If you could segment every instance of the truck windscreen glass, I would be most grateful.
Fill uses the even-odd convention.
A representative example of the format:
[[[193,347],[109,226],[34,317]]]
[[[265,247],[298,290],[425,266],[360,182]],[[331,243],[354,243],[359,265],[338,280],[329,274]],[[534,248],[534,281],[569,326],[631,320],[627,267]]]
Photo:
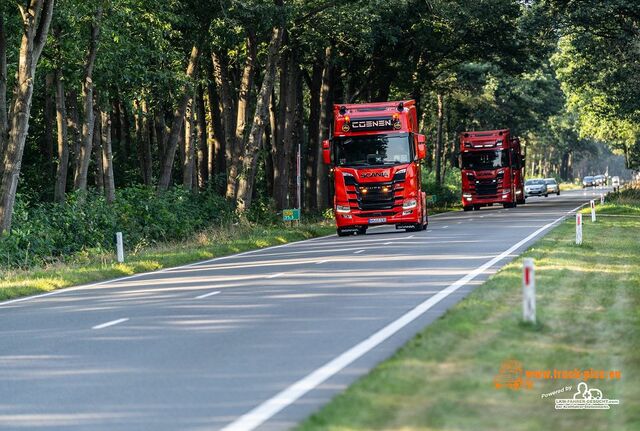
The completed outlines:
[[[508,152],[500,150],[490,150],[486,151],[468,152],[462,154],[462,169],[483,170],[495,169],[508,166],[509,164]]]
[[[335,158],[338,166],[373,166],[403,164],[413,161],[413,154],[412,147],[409,140],[409,134],[404,133],[400,134],[386,134],[346,137],[334,138]]]

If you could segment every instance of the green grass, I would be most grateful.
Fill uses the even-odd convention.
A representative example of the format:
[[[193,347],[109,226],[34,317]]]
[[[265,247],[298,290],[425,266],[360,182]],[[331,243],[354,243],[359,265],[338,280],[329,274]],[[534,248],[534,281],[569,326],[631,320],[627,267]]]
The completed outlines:
[[[321,223],[303,224],[299,227],[288,227],[280,226],[264,227],[243,224],[213,228],[198,234],[188,241],[162,244],[127,253],[124,264],[117,264],[114,254],[90,254],[89,252],[73,256],[69,261],[52,264],[45,267],[35,267],[19,270],[0,270],[0,300],[4,300],[51,291],[56,289],[166,268],[259,248],[267,247],[329,234],[336,231],[332,221]]]
[[[575,246],[574,219],[567,220],[522,255],[535,259],[536,271],[538,324],[524,324],[521,319],[521,258],[516,259],[416,336],[393,356],[362,378],[299,426],[299,430],[470,430],[640,430],[640,242],[640,218],[600,217],[595,224],[585,217],[583,246]],[[571,369],[621,370],[621,380],[590,381],[590,386],[601,389],[605,398],[619,399],[621,404],[609,410],[558,411],[554,409],[554,397],[542,399],[541,395],[570,384],[574,389],[580,380],[535,380],[532,389],[495,389],[493,380],[503,362],[511,359],[520,361],[524,370]],[[601,214],[640,215],[640,193],[624,193],[597,211]],[[575,391],[558,397],[570,398]]]

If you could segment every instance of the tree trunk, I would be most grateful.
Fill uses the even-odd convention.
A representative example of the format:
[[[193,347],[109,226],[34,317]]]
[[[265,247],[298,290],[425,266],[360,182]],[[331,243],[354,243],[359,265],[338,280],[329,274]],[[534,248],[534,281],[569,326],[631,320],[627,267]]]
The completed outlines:
[[[100,33],[100,23],[103,11],[101,6],[97,6],[94,19],[91,25],[91,33],[88,53],[84,65],[84,75],[82,89],[84,112],[84,116],[82,128],[82,145],[80,149],[79,160],[79,169],[77,175],[74,179],[74,186],[76,190],[86,191],[87,185],[87,177],[93,142],[93,134],[95,119],[93,107],[94,102],[93,97],[94,90],[92,78],[97,52]]]
[[[8,123],[7,100],[7,81],[8,77],[7,72],[7,42],[4,21],[3,8],[0,8],[0,165],[2,161],[5,148],[5,144],[7,140]],[[0,176],[2,172],[2,167],[0,166]]]
[[[221,104],[222,121],[224,140],[221,144],[223,153],[218,157],[224,157],[224,170],[217,172],[227,174],[228,179],[227,170],[232,159],[232,153],[235,125],[235,119],[233,115],[234,109],[234,105],[229,82],[228,71],[229,66],[226,57],[213,52],[212,56],[213,72],[215,81]],[[226,184],[224,184],[224,193],[226,196]]]
[[[320,113],[321,109],[320,96],[322,85],[322,81],[323,63],[319,61],[313,65],[311,80],[309,87],[310,97],[309,115],[308,138],[308,143],[306,155],[305,180],[305,202],[308,209],[313,210],[318,209],[317,192],[316,188],[318,167],[317,164],[317,157],[321,150],[320,140]]]
[[[56,98],[56,117],[57,131],[58,163],[56,173],[56,181],[54,191],[54,202],[64,202],[66,193],[67,174],[69,159],[69,149],[68,142],[66,105],[64,83],[61,67],[57,69],[55,76]]]
[[[48,72],[45,77],[45,95],[44,118],[44,127],[45,129],[42,144],[41,153],[44,157],[46,165],[47,176],[54,177],[53,148],[54,146],[53,129],[55,113],[54,88],[54,72]]]
[[[146,101],[144,99],[140,101],[135,99],[134,103],[136,112],[135,116],[136,120],[136,131],[137,151],[141,175],[144,183],[147,186],[152,185],[152,161],[150,141],[149,114]]]
[[[218,93],[212,83],[207,86],[207,107],[210,120],[209,135],[209,173],[208,171],[209,181],[213,181],[216,175],[226,175],[226,143],[225,130],[222,125],[221,113],[225,107],[221,103]],[[223,194],[226,192],[224,183],[216,184],[215,183],[218,193]]]
[[[195,109],[196,119],[196,133],[198,146],[197,155],[197,185],[200,190],[205,190],[208,180],[209,165],[208,161],[209,153],[209,148],[207,136],[207,127],[204,98],[204,92],[202,87],[200,84],[196,96],[196,105]]]
[[[261,88],[257,100],[253,122],[242,161],[242,174],[238,183],[238,210],[243,211],[250,207],[255,177],[255,170],[260,148],[261,148],[263,134],[268,117],[269,102],[274,84],[275,74],[275,70],[279,51],[282,40],[283,28],[273,28],[272,35],[269,46],[269,50]]]
[[[253,85],[253,80],[256,52],[252,36],[250,34],[246,40],[248,53],[241,80],[237,103],[235,137],[231,151],[231,160],[229,166],[229,174],[227,180],[227,185],[226,196],[231,199],[235,198],[237,193],[238,176],[240,167],[242,163],[241,156],[244,151],[246,130],[248,118],[248,108],[250,95]]]
[[[443,103],[444,103],[442,94],[438,92],[437,97],[437,127],[435,149],[435,180],[436,186],[440,186],[442,181],[441,175],[442,167],[443,124],[444,116]]]
[[[104,173],[104,180],[105,196],[108,203],[111,203],[115,201],[115,188],[113,166],[112,154],[111,123],[110,114],[104,111],[101,115],[102,141],[102,162]]]
[[[320,142],[326,139],[330,139],[330,124],[333,118],[333,91],[334,69],[332,56],[333,46],[328,46],[325,51],[325,62],[322,77],[322,84],[320,96]],[[330,200],[329,177],[328,166],[323,163],[322,152],[322,146],[319,144],[317,156],[317,200],[319,209],[323,209],[331,206]]]
[[[193,98],[191,98],[187,106],[185,117],[184,151],[183,170],[183,187],[188,190],[192,190],[194,185],[193,182],[195,147],[194,137],[193,104]]]
[[[280,69],[279,86],[278,109],[276,119],[276,131],[273,150],[274,172],[274,198],[277,209],[283,209],[288,207],[288,188],[289,164],[286,157],[290,151],[287,146],[290,141],[288,134],[288,126],[291,122],[291,110],[293,107],[290,103],[290,98],[292,90],[291,85],[291,72],[293,69],[290,50],[284,49],[280,59],[279,71]],[[284,44],[288,43],[286,31],[283,37]]]
[[[95,166],[95,182],[96,188],[99,193],[104,194],[105,189],[104,186],[104,169],[102,153],[103,154],[101,135],[101,110],[96,106],[94,113],[94,127],[92,135],[93,139],[92,152],[94,156]]]
[[[181,97],[178,106],[174,112],[171,129],[162,163],[160,176],[158,186],[158,191],[165,191],[169,188],[171,177],[172,169],[179,140],[183,130],[184,118],[188,102],[192,95],[191,84],[195,77],[197,69],[197,64],[200,53],[199,47],[195,44],[192,48],[186,72],[189,83],[183,88]]]
[[[14,89],[10,113],[8,117],[8,137],[5,133],[6,143],[3,144],[3,152],[0,156],[0,233],[10,231],[17,187],[25,144],[28,131],[36,67],[46,41],[53,12],[54,0],[30,0],[26,9],[20,7],[23,16],[22,33],[16,76],[16,84]]]
[[[73,157],[72,174],[72,180],[78,175],[79,169],[79,154],[82,141],[80,121],[79,119],[78,100],[77,94],[74,90],[70,90],[66,98],[68,107],[68,113],[67,122],[69,137],[73,144],[70,148],[70,153]]]

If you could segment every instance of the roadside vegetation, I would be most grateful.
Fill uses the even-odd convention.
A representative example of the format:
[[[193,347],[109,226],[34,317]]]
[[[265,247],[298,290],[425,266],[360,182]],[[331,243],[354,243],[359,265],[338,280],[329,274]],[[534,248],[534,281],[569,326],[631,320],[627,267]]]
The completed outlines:
[[[132,248],[125,253],[125,263],[117,263],[114,251],[115,246],[84,249],[73,254],[48,263],[32,260],[30,265],[18,268],[0,268],[0,300],[4,300],[51,291],[57,289],[176,266],[245,251],[277,245],[329,234],[336,231],[332,221],[310,220],[298,226],[285,225],[281,222],[274,222],[270,224],[258,224],[246,221],[223,221],[180,240],[164,242]]]
[[[585,217],[583,246],[575,246],[575,222],[570,218],[539,241],[519,258],[506,266],[396,353],[299,426],[298,430],[356,430],[389,429],[416,430],[548,430],[555,429],[640,430],[640,387],[636,384],[640,376],[640,221],[640,189],[631,189],[610,196],[605,206],[598,206],[599,219],[593,224]],[[589,386],[600,389],[606,398],[620,400],[620,405],[611,406],[611,410],[585,410],[559,411],[554,409],[554,396],[542,399],[542,395],[570,384],[574,390],[560,394],[559,398],[571,398],[580,379],[535,380],[532,389],[496,389],[493,379],[507,360],[518,360],[525,370],[560,370],[589,369],[621,372],[621,379],[589,380]],[[521,271],[523,257],[533,258],[536,266],[537,310],[538,323],[533,325],[522,323]]]

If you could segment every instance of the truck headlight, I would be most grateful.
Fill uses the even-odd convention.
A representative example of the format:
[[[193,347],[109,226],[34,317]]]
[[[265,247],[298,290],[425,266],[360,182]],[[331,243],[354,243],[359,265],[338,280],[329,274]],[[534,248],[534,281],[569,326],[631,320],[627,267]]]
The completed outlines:
[[[341,205],[337,205],[336,208],[336,212],[341,213],[348,213],[350,212],[350,208],[349,206]]]
[[[471,194],[469,193],[463,193],[463,198],[471,198]]]
[[[417,200],[415,199],[406,199],[403,204],[403,209],[411,209],[416,207],[417,205]]]

